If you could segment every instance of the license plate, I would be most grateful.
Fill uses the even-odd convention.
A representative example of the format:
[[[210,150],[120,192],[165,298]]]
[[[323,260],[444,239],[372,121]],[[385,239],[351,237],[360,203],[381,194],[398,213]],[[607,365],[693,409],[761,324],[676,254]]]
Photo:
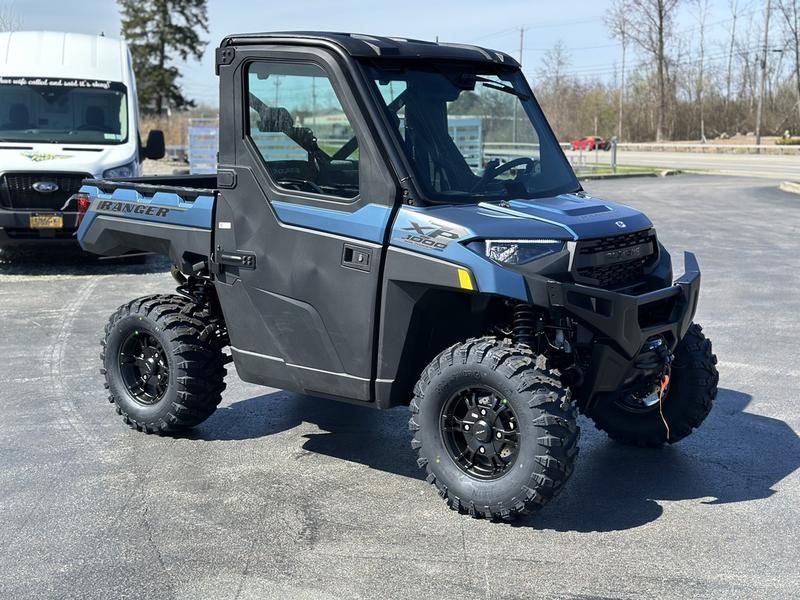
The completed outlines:
[[[29,223],[31,229],[63,229],[63,216],[55,214],[48,214],[46,215],[31,215]]]

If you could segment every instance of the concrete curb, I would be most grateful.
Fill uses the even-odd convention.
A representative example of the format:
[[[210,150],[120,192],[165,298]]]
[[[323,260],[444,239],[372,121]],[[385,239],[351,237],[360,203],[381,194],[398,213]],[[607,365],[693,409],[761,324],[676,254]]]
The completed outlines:
[[[593,180],[616,179],[641,178],[644,177],[664,177],[677,175],[681,173],[681,171],[675,170],[665,170],[658,172],[629,173],[615,174],[599,174],[595,175],[591,174],[577,176],[579,180]]]
[[[796,194],[800,195],[800,182],[785,181],[780,184],[779,189],[785,192]]]

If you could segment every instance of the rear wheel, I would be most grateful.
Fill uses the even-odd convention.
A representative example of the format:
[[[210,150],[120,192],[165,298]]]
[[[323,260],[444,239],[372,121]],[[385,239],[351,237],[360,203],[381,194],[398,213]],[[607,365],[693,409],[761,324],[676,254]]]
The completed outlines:
[[[170,295],[155,295],[141,298],[120,307],[111,317],[106,327],[101,358],[110,400],[128,425],[145,433],[166,433],[179,431],[199,424],[212,414],[221,400],[224,384],[226,356],[222,352],[225,342],[222,324],[203,307],[182,296]]]
[[[507,520],[541,507],[558,493],[573,471],[579,433],[574,405],[570,402],[568,390],[561,385],[558,372],[548,369],[544,357],[536,357],[526,348],[513,346],[493,338],[481,338],[454,345],[436,357],[424,371],[415,388],[409,427],[414,433],[412,447],[418,451],[418,466],[426,468],[429,482],[434,484],[451,509],[477,517]]]
[[[675,348],[668,386],[661,397],[656,389],[640,394],[618,394],[605,397],[598,401],[589,415],[599,429],[603,430],[613,439],[624,444],[638,446],[657,446],[667,443],[674,443],[688,436],[696,428],[700,426],[709,413],[716,395],[719,377],[716,367],[717,360],[712,351],[711,342],[703,334],[700,325],[692,324],[684,337]]]

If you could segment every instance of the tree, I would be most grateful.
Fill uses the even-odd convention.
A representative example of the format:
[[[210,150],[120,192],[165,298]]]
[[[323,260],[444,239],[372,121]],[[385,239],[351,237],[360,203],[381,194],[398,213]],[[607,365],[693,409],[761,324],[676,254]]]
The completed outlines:
[[[797,0],[780,0],[779,5],[781,12],[784,16],[789,44],[792,48],[794,56],[794,74],[798,116],[798,127],[800,127],[800,2]]]
[[[697,99],[699,111],[700,139],[702,143],[706,143],[704,105],[705,80],[706,20],[711,7],[709,0],[692,0],[692,3],[695,7],[697,11],[696,15],[699,29],[699,61],[696,87],[697,85]]]
[[[13,31],[17,29],[21,26],[21,22],[13,6],[2,3],[0,6],[0,31]]]
[[[626,54],[629,37],[629,27],[628,8],[629,0],[615,0],[605,16],[605,21],[612,37],[620,41],[621,45],[621,64],[620,75],[621,73],[618,102],[618,114],[617,137],[621,141],[623,130],[623,111],[625,95],[625,84]]]
[[[201,60],[207,41],[201,39],[198,31],[208,32],[207,0],[117,0],[121,10],[122,24],[121,33],[129,44],[136,76],[140,106],[143,112],[161,114],[167,109],[182,109],[194,106],[194,102],[185,96],[178,83],[180,72],[172,62],[176,58],[185,61],[191,58]]]
[[[652,57],[656,66],[657,89],[657,104],[656,141],[663,141],[667,106],[667,87],[668,69],[667,47],[672,35],[673,16],[681,0],[630,0],[628,7],[629,20],[630,24],[629,33],[631,40],[644,52]]]

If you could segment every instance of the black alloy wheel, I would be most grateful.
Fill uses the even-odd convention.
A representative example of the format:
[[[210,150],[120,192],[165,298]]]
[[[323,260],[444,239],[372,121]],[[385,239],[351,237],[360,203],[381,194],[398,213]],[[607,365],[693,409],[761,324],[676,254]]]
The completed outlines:
[[[471,387],[462,390],[452,396],[443,408],[440,421],[444,444],[454,462],[466,473],[478,479],[489,480],[501,477],[512,467],[519,448],[520,436],[516,415],[507,400],[494,390],[484,387]]]
[[[157,403],[165,394],[169,381],[169,369],[166,355],[162,346],[155,337],[145,332],[134,330],[122,344],[119,351],[119,365],[122,381],[127,391],[136,402],[142,405],[149,406]]]

